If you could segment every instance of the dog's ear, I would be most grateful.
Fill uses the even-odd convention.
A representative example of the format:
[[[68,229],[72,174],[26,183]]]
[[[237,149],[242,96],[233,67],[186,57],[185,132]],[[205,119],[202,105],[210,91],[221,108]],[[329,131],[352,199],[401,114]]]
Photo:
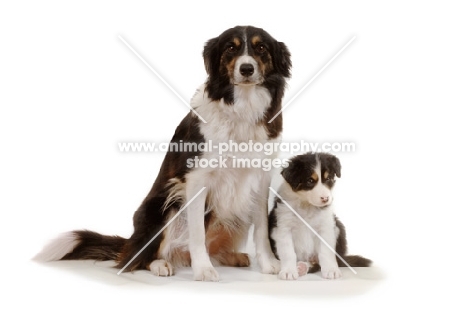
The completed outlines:
[[[298,175],[298,172],[302,170],[300,166],[297,162],[293,160],[289,160],[288,162],[288,166],[284,168],[281,172],[281,174],[285,180],[291,187],[293,191],[297,190],[300,184],[300,179]]]
[[[341,164],[338,158],[335,156],[331,154],[322,154],[321,156],[321,160],[328,169],[335,173],[335,174],[339,179],[341,176]]]
[[[220,54],[219,47],[219,38],[217,37],[207,41],[204,47],[203,54],[204,62],[206,71],[208,75],[212,75],[213,74],[219,70],[219,63],[220,59],[219,52]]]
[[[289,78],[291,74],[290,75],[290,70],[292,65],[290,57],[291,57],[289,50],[286,45],[282,42],[276,42],[274,51],[273,55],[273,59],[276,70],[283,76],[287,78]]]
[[[341,178],[341,164],[338,158],[334,156],[333,155],[332,164],[332,165],[335,171],[337,177],[340,178]]]

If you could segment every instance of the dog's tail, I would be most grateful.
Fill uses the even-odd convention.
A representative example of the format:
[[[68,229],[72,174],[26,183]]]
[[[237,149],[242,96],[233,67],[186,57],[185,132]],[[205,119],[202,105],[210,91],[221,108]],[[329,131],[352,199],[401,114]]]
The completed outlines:
[[[371,266],[372,262],[371,260],[361,256],[357,255],[347,255],[343,257],[343,258],[349,266],[354,267],[367,267]],[[347,267],[347,266],[342,260],[337,257],[338,266],[341,267]]]
[[[86,230],[80,230],[78,231],[73,231],[62,234],[45,246],[41,252],[36,255],[33,259],[37,261],[77,260],[86,260],[86,259],[102,261],[111,260],[117,260],[125,245],[127,239],[117,236],[110,236],[102,235],[98,233]]]
[[[369,267],[373,264],[371,260],[361,256],[357,255],[345,255],[347,256],[342,256],[342,257],[349,266],[354,267]],[[320,265],[317,263],[313,263],[308,266],[307,274],[308,273],[314,273],[320,271],[321,269]],[[339,267],[348,267],[338,256],[337,258],[337,262]]]

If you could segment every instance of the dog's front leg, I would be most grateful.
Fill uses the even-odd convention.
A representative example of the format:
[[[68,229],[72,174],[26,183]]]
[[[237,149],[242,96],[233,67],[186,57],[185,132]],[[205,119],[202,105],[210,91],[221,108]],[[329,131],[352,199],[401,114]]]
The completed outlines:
[[[191,264],[194,275],[194,280],[201,281],[218,281],[219,277],[211,262],[206,249],[205,240],[205,230],[204,221],[205,205],[207,194],[207,189],[204,189],[191,203],[187,208],[187,222],[189,234],[189,248],[191,259]],[[188,182],[186,191],[187,195],[187,202],[201,190],[202,186]]]
[[[278,228],[274,230],[272,236],[276,242],[277,246],[277,253],[280,259],[281,265],[281,270],[278,275],[280,279],[285,280],[296,280],[299,276],[297,264],[297,258],[294,247],[293,238],[292,234],[291,229],[282,228]]]
[[[341,277],[341,272],[338,266],[337,261],[335,254],[327,245],[334,249],[336,248],[336,235],[333,227],[319,232],[325,242],[320,243],[318,256],[320,267],[321,265],[321,271],[323,278],[332,279],[336,279]]]
[[[256,256],[261,269],[262,273],[273,274],[277,274],[280,269],[280,262],[275,257],[272,251],[268,234],[268,198],[270,190],[269,189],[271,178],[268,172],[265,172],[261,178],[258,201],[258,205],[254,207],[255,212],[253,217],[254,231],[254,239],[256,251]]]

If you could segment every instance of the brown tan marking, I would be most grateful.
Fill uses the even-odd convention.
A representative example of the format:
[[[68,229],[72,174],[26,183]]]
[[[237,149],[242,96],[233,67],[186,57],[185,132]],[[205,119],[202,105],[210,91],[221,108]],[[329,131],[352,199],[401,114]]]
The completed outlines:
[[[271,56],[267,53],[262,54],[264,55],[255,55],[253,56],[257,63],[258,63],[260,71],[261,71],[262,75],[266,75],[271,71],[273,70],[273,65]],[[251,38],[251,40],[252,46],[256,49],[257,45],[263,42],[262,38],[258,35],[256,35]]]
[[[233,40],[233,43],[237,46],[235,47],[239,48],[241,44],[241,40],[239,38],[235,37]]]
[[[235,65],[237,58],[238,57],[234,57],[231,61],[226,64],[226,68],[228,72],[228,76],[231,78],[233,78],[234,74]]]
[[[234,74],[235,64],[238,56],[234,57],[233,57],[229,55],[225,53],[224,53],[221,58],[220,60],[222,65],[226,68],[229,78],[233,78]],[[233,37],[232,42],[237,47],[235,48],[240,48],[241,44],[242,44],[241,40],[237,37]],[[228,59],[231,58],[232,57],[232,59]]]
[[[316,182],[317,182],[319,178],[316,172],[314,172],[311,176],[312,179]]]
[[[257,35],[256,35],[252,37],[251,41],[253,46],[254,46],[260,42],[262,42],[261,37]]]
[[[257,55],[253,55],[254,58],[258,64],[260,71],[264,76],[268,74],[269,72],[273,70],[273,66],[272,59],[270,55],[263,56]],[[266,60],[264,59],[267,58]]]
[[[329,172],[327,171],[325,171],[324,174],[324,179],[327,179],[328,175],[329,177]]]
[[[206,234],[206,243],[210,257],[214,258],[220,265],[238,267],[246,267],[250,265],[248,254],[236,252],[237,246],[242,238],[240,234],[235,229],[231,229],[225,224],[219,222],[219,221],[214,214],[208,224],[208,228]]]

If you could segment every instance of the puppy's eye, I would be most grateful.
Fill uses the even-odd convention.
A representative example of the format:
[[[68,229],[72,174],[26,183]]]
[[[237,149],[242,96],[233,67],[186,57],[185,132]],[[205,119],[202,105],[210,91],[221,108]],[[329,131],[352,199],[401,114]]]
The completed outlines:
[[[266,50],[266,46],[263,44],[261,43],[256,46],[256,51],[261,54],[265,52]]]
[[[315,182],[316,181],[312,178],[310,178],[307,180],[307,184],[309,185],[313,185]]]

